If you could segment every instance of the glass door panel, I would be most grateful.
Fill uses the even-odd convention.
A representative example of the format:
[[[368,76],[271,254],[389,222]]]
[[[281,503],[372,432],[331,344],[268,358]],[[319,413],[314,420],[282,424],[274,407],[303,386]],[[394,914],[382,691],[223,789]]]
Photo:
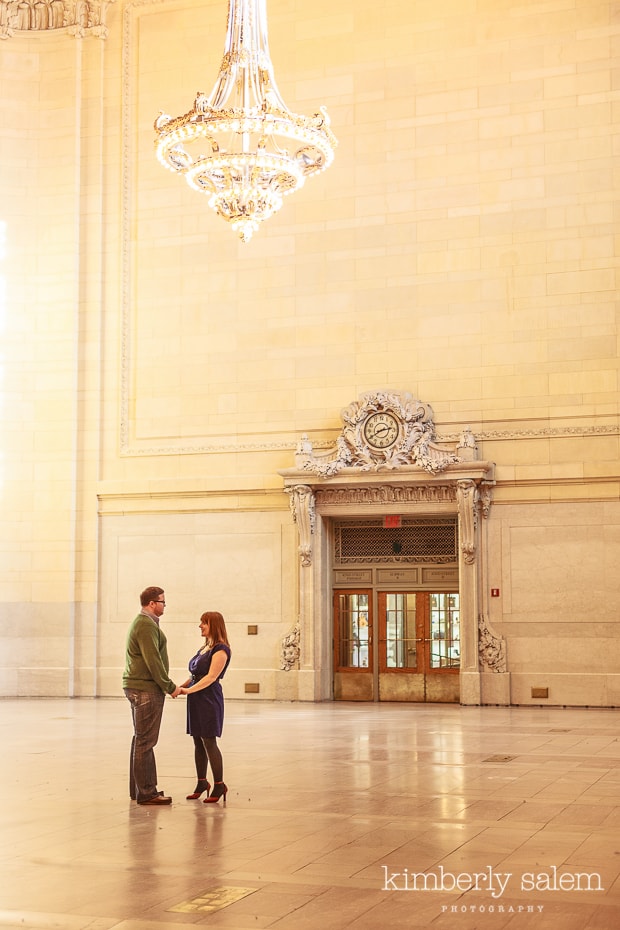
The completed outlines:
[[[415,591],[381,592],[377,593],[378,615],[378,697],[382,701],[435,702],[458,702],[460,694],[459,669],[460,664],[459,635],[459,597],[457,593]]]
[[[459,595],[454,593],[435,593],[430,595],[430,632],[429,669],[456,668],[460,667]]]
[[[334,696],[335,700],[366,701],[374,700],[375,685],[373,674],[373,640],[372,591],[339,591],[334,591]]]
[[[337,668],[371,668],[371,632],[369,624],[369,602],[370,598],[368,593],[338,593],[338,621]]]
[[[417,620],[416,599],[416,594],[412,592],[404,593],[380,593],[380,600],[381,604],[380,615],[383,621],[380,636],[380,659],[382,667],[386,669],[416,669],[418,660],[416,625]]]

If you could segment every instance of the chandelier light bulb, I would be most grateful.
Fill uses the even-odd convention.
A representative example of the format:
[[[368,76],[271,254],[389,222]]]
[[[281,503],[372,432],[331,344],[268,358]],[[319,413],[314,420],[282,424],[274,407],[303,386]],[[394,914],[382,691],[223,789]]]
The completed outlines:
[[[288,110],[277,89],[268,47],[266,0],[229,0],[227,32],[224,55],[216,83],[210,95],[199,92],[190,111],[176,118],[162,112],[155,121],[157,157],[164,167],[184,175],[191,188],[208,195],[210,207],[230,224],[244,242],[249,241],[262,223],[281,208],[284,196],[302,187],[307,177],[325,169],[332,163],[336,142],[325,107],[311,117],[301,116]]]

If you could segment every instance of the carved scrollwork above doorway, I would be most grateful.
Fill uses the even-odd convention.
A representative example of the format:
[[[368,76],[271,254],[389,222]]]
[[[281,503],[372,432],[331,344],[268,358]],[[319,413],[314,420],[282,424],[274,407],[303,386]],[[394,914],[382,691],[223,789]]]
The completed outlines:
[[[333,477],[348,468],[360,468],[365,471],[395,469],[409,465],[417,466],[431,474],[439,474],[451,465],[474,457],[477,452],[475,438],[468,427],[463,432],[458,449],[447,448],[436,439],[432,408],[409,393],[379,390],[365,393],[340,412],[343,426],[334,448],[326,453],[315,454],[307,435],[303,436],[297,448],[296,463],[299,469],[323,477]]]
[[[447,443],[436,436],[432,407],[409,393],[377,390],[365,393],[341,411],[342,429],[331,451],[315,453],[307,435],[302,436],[295,455],[296,468],[282,471],[293,517],[299,530],[299,552],[302,567],[311,566],[313,557],[313,539],[317,513],[416,513],[423,509],[445,508],[459,515],[461,553],[466,563],[473,564],[476,558],[476,529],[479,516],[488,517],[492,498],[493,464],[479,461],[476,439],[469,427],[463,429],[458,442]]]

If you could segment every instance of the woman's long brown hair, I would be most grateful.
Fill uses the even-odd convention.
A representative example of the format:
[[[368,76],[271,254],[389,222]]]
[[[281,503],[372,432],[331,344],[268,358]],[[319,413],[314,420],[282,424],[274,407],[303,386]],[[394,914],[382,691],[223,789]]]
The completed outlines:
[[[212,611],[206,611],[200,618],[201,622],[209,622],[209,639],[213,645],[220,643],[230,646],[227,634],[224,618],[220,612]]]

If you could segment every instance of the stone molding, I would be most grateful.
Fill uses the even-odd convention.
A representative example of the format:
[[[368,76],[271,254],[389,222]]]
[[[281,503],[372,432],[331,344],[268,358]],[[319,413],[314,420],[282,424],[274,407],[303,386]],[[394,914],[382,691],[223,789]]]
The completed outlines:
[[[62,30],[66,30],[67,34],[77,37],[89,35],[105,39],[109,33],[105,22],[108,4],[115,0],[0,0],[0,39],[7,39],[16,35],[26,33],[38,33]]]
[[[354,504],[429,503],[454,503],[457,498],[455,484],[413,485],[397,486],[381,484],[376,486],[370,486],[346,488],[317,488],[316,493],[316,502],[318,506],[334,504]]]
[[[240,453],[273,452],[298,452],[301,443],[296,436],[274,440],[263,440],[258,432],[253,438],[237,440],[232,436],[198,440],[175,445],[153,442],[138,447],[129,444],[127,425],[127,419],[123,417],[121,433],[123,438],[120,454],[130,457],[169,455],[219,454],[230,452]],[[612,426],[533,429],[526,431],[519,430],[491,431],[493,430],[475,431],[476,443],[484,441],[507,442],[529,439],[596,438],[602,436],[620,436],[620,426]],[[327,452],[333,449],[333,441],[325,440],[314,440],[312,444],[313,451],[323,450]],[[442,434],[441,443],[458,443],[460,434]],[[130,370],[130,359],[127,351],[127,343],[123,343],[124,352],[121,361],[126,371]],[[562,484],[563,480],[554,482]]]

